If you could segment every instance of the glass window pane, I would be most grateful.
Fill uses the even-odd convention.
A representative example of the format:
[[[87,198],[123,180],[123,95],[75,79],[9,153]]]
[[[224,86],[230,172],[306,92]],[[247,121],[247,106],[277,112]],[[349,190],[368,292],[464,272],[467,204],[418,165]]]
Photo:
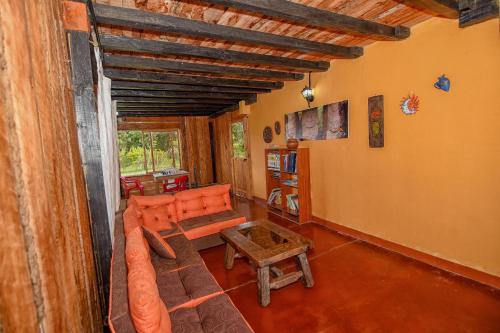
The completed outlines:
[[[158,171],[173,167],[180,168],[180,151],[178,135],[178,131],[170,131],[166,132],[153,132],[152,134],[154,151],[155,165],[155,170]]]
[[[153,159],[152,160],[151,141],[151,133],[149,132],[144,132],[144,137],[143,135],[144,141],[144,148],[146,163],[146,172],[153,172],[154,168]]]
[[[142,174],[145,173],[144,166],[144,153],[142,139],[142,131],[119,131],[118,134],[119,151],[120,167],[120,171],[122,176]]]
[[[232,137],[233,153],[233,157],[238,158],[244,159],[247,158],[247,153],[245,145],[244,134],[244,129],[243,122],[236,122],[232,124]]]

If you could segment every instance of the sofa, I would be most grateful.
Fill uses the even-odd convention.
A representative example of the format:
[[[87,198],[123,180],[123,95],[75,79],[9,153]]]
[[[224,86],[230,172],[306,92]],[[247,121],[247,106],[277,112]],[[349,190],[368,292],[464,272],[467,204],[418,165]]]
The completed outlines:
[[[219,230],[245,222],[245,217],[232,210],[229,194],[230,185],[216,185],[207,187],[179,192],[173,195],[135,196],[128,200],[127,208],[116,220],[115,224],[111,274],[109,313],[109,323],[111,331],[116,333],[127,332],[172,332],[176,333],[201,332],[219,333],[254,332],[208,270],[197,250],[223,243],[219,236]]]

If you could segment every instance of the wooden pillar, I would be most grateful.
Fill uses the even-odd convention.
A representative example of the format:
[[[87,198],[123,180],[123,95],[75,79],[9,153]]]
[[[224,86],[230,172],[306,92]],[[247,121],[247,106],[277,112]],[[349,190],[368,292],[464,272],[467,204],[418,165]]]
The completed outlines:
[[[93,49],[89,42],[90,36],[86,4],[78,2],[65,1],[65,26],[67,33],[70,55],[75,112],[79,145],[85,178],[91,221],[92,238],[101,306],[103,318],[107,315],[109,293],[110,267],[112,247],[105,193],[98,125],[96,99],[93,88],[93,82],[91,53]]]

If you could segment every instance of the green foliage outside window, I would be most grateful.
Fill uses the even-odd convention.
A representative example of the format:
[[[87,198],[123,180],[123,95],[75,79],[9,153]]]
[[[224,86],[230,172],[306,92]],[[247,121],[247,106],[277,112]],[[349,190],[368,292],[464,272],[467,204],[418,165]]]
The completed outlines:
[[[121,176],[144,174],[172,167],[180,168],[180,148],[179,135],[177,130],[173,131],[154,132],[140,131],[119,131],[118,135],[120,166]]]
[[[243,159],[247,158],[247,152],[246,148],[245,143],[244,129],[243,122],[234,122],[231,127],[232,131],[232,135],[233,155],[234,157]]]

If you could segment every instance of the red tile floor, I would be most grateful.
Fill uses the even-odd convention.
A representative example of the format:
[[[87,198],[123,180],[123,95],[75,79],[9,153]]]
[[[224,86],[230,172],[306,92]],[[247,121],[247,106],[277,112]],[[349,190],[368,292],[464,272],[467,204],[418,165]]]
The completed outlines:
[[[236,200],[235,209],[246,215],[248,220],[264,218],[288,227],[314,241],[315,248],[307,253],[316,285],[309,290],[299,282],[271,292],[271,303],[266,309],[259,305],[257,299],[256,273],[244,259],[236,259],[233,270],[224,269],[224,245],[200,252],[207,266],[256,332],[420,332],[500,332],[500,290],[490,288],[403,256],[338,233],[316,224],[297,225],[267,213],[266,209],[251,201]],[[288,261],[281,264],[283,270],[295,269],[294,262]]]

